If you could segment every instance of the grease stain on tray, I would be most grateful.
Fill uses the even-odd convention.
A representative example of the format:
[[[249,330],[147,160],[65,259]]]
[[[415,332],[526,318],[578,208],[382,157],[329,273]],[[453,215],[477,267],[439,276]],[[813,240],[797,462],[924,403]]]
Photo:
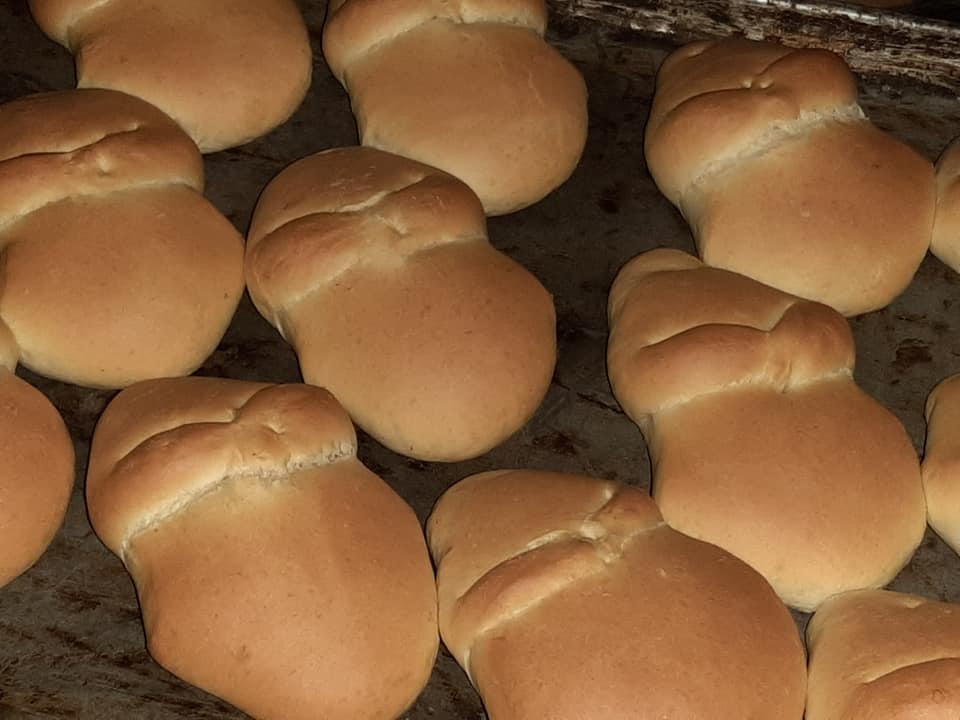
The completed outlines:
[[[933,359],[929,346],[922,340],[915,338],[907,338],[900,343],[896,351],[896,357],[893,363],[893,367],[899,372],[903,373],[908,371],[919,365],[931,363]]]

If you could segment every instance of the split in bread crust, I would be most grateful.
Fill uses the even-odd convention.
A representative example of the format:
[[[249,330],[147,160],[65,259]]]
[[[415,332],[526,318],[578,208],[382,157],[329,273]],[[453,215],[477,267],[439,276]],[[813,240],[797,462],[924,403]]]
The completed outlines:
[[[428,539],[437,566],[441,636],[478,689],[491,720],[605,720],[674,718],[796,720],[802,717],[806,676],[802,643],[790,615],[765,581],[748,566],[717,547],[691,539],[667,527],[652,500],[638,489],[582,476],[522,470],[481,473],[461,481],[441,497],[428,522]]]
[[[355,457],[356,438],[348,416],[327,391],[304,385],[275,386],[209,378],[182,378],[142,382],[122,392],[105,411],[94,436],[87,479],[87,497],[91,521],[99,537],[123,560],[137,585],[150,652],[168,670],[263,720],[350,719],[392,720],[413,702],[430,677],[438,645],[434,581],[420,525],[411,508]]]
[[[668,522],[677,529],[727,549],[760,571],[789,605],[810,611],[835,592],[884,585],[907,563],[920,542],[926,525],[918,457],[900,421],[856,385],[852,376],[855,353],[852,335],[845,318],[826,306],[794,297],[738,274],[706,266],[692,256],[673,250],[657,250],[639,256],[623,267],[610,293],[609,377],[616,397],[644,434],[652,457],[654,497]]]
[[[243,293],[243,240],[230,223],[203,196],[203,159],[189,138],[162,112],[133,96],[105,90],[77,90],[35,95],[0,105],[0,252],[3,258],[4,281],[0,296],[0,315],[16,339],[23,365],[41,374],[84,386],[121,387],[146,378],[187,374],[200,366],[219,343]]]
[[[267,186],[255,210],[248,238],[246,274],[251,297],[262,314],[295,346],[305,381],[331,389],[361,428],[395,451],[421,459],[451,461],[477,456],[499,444],[529,421],[549,387],[556,356],[555,313],[549,292],[527,270],[488,243],[484,212],[471,189],[448,174],[404,158],[368,148],[346,148],[313,155],[289,166]]]
[[[444,170],[466,182],[479,197],[488,214],[505,214],[535,203],[568,179],[579,161],[587,135],[587,91],[582,77],[573,65],[543,39],[547,18],[546,2],[540,0],[347,0],[330,4],[323,38],[324,54],[334,74],[348,90],[363,145],[402,155]]]
[[[645,140],[645,154],[650,171],[663,193],[679,208],[692,227],[700,254],[707,264],[739,272],[792,294],[828,304],[844,314],[854,315],[885,306],[906,288],[930,245],[935,203],[933,165],[909,147],[871,125],[858,104],[855,78],[839,56],[821,49],[798,49],[737,38],[693,43],[674,52],[661,67]]]
[[[312,53],[305,23],[294,0],[30,0],[31,11],[38,24],[51,38],[68,48],[76,57],[78,87],[114,89],[140,97],[172,116],[205,153],[245,143],[281,125],[297,108],[309,89],[312,72]]]
[[[960,715],[960,606],[896,592],[877,590],[867,590],[843,594],[827,601],[812,619],[806,631],[810,653],[808,698],[806,720],[953,720]]]

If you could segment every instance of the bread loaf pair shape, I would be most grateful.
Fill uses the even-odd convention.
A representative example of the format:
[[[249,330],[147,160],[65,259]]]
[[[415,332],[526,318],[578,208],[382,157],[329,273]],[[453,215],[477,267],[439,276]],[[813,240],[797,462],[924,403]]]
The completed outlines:
[[[681,251],[661,249],[640,255],[622,268],[610,292],[609,378],[616,398],[645,435],[652,461],[654,496],[667,522],[680,531],[723,547],[761,572],[788,605],[811,611],[828,597],[844,591],[885,585],[905,566],[923,538],[926,522],[918,454],[899,420],[854,383],[855,346],[847,320],[825,305],[800,299],[733,272],[709,267]]]
[[[795,295],[827,304],[848,316],[884,307],[907,287],[931,243],[936,195],[932,162],[872,124],[859,106],[856,79],[839,56],[821,49],[792,49],[772,43],[733,39],[692,43],[672,53],[660,68],[645,138],[646,163],[659,188],[690,222],[701,258],[710,265],[741,273]]]
[[[481,455],[521,428],[535,412],[549,387],[556,358],[555,313],[551,296],[530,272],[488,243],[484,211],[472,190],[452,176],[416,162],[370,148],[355,147],[318,153],[292,164],[270,183],[258,202],[247,239],[246,282],[256,307],[296,349],[305,381],[331,390],[361,428],[398,453],[426,460],[453,461]]]
[[[414,701],[431,673],[438,645],[434,579],[421,527],[411,508],[356,458],[356,437],[348,416],[327,391],[304,385],[276,386],[220,379],[192,377],[142,382],[121,392],[105,410],[94,434],[86,488],[90,519],[99,537],[125,564],[137,587],[149,650],[158,662],[181,678],[224,699],[260,720],[392,720]]]
[[[806,720],[952,720],[960,716],[960,605],[930,600],[919,596],[880,590],[866,590],[844,594],[830,599],[817,611],[806,629],[810,656]]]
[[[587,90],[578,70],[543,39],[548,19],[545,0],[330,0],[323,36],[323,51],[330,68],[349,93],[362,144],[408,157],[448,172],[466,182],[480,198],[488,215],[509,213],[539,201],[568,178],[579,162],[587,137]]]
[[[73,443],[61,416],[44,394],[14,374],[17,363],[18,350],[12,335],[0,320],[0,587],[6,585],[32,566],[49,546],[64,519],[74,482],[75,460]]]
[[[692,539],[668,527],[650,497],[639,489],[583,476],[526,470],[486,472],[461,481],[441,497],[428,522],[428,538],[437,569],[441,638],[480,692],[490,720],[659,720],[666,718],[694,720],[800,720],[803,714],[806,673],[802,641],[790,614],[758,573],[720,548]]]
[[[203,162],[195,145],[172,120],[148,103],[123,93],[106,90],[73,90],[29,96],[0,105],[0,244],[5,278],[0,293],[0,317],[15,338],[22,364],[40,374],[88,387],[121,387],[146,378],[187,374],[198,368],[219,343],[243,293],[243,237],[203,196]]]
[[[77,87],[112,89],[140,97],[164,111],[184,128],[204,153],[244,144],[283,123],[298,107],[309,89],[312,73],[312,54],[306,27],[295,0],[30,0],[30,9],[41,30],[76,56]]]

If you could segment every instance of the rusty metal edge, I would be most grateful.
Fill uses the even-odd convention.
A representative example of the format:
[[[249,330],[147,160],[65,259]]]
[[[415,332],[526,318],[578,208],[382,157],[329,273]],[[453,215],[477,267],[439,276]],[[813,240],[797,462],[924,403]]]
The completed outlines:
[[[839,2],[804,2],[790,0],[548,0],[553,12],[570,17],[596,22],[615,30],[625,30],[645,36],[682,42],[741,34],[752,39],[771,39],[791,46],[828,48],[841,55],[857,73],[913,80],[938,91],[960,97],[960,26],[889,11],[871,9]]]

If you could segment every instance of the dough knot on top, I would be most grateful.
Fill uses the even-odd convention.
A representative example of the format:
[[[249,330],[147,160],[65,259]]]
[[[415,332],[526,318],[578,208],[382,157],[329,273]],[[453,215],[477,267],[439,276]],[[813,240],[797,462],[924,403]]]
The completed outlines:
[[[214,491],[231,479],[250,479],[269,484],[285,480],[298,472],[356,457],[356,435],[348,415],[328,391],[307,385],[263,385],[239,382],[230,396],[202,398],[204,378],[195,378],[180,386],[188,392],[194,388],[201,398],[185,415],[175,401],[154,394],[153,383],[142,383],[129,389],[126,396],[114,401],[105,417],[110,431],[98,438],[97,457],[88,474],[88,499],[92,521],[103,541],[123,559],[132,539],[184,510],[191,502]],[[132,431],[123,419],[144,418]]]
[[[425,23],[439,20],[457,24],[492,23],[518,26],[529,29],[542,37],[545,33],[547,24],[547,8],[544,0],[399,0],[331,0],[328,7],[328,18],[324,33],[323,52],[333,74],[346,85],[350,66],[375,48]]]
[[[684,252],[664,249],[648,252],[630,261],[619,274],[611,290],[609,309],[611,331],[608,362],[611,378],[620,396],[630,399],[628,411],[637,423],[667,407],[687,402],[699,396],[754,384],[764,385],[781,392],[816,381],[852,375],[856,350],[849,324],[840,314],[825,305],[803,300],[732,272],[711,268]]]
[[[280,316],[287,313],[309,294],[329,285],[343,272],[361,263],[399,264],[417,254],[443,244],[466,241],[486,241],[486,218],[479,200],[466,185],[443,171],[371,148],[347,148],[324,152],[296,162],[271,183],[260,200],[249,234],[247,275],[251,294],[261,312],[282,328]]]

